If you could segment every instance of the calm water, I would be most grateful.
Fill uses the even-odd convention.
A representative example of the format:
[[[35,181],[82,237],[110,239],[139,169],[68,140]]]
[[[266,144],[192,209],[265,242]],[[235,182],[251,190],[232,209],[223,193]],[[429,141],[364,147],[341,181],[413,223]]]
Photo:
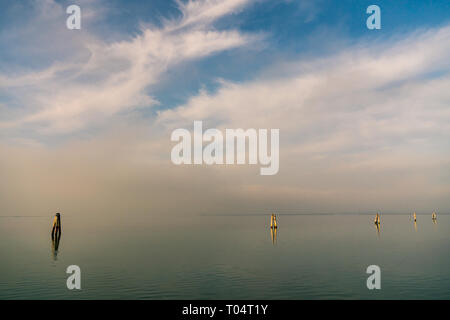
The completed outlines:
[[[360,215],[281,215],[275,243],[268,228],[269,216],[200,216],[190,219],[177,218],[170,224],[156,223],[154,218],[138,218],[101,224],[89,223],[84,219],[62,215],[63,231],[57,254],[53,249],[49,233],[52,217],[0,217],[0,299],[403,299],[450,299],[450,215],[438,215],[437,225],[432,223],[431,216],[419,215],[416,229],[409,215],[383,215],[380,234],[373,225],[373,217]],[[69,291],[66,287],[66,267],[73,264],[79,265],[82,271],[82,291]],[[369,291],[366,287],[366,267],[373,264],[380,265],[382,274],[382,289]]]

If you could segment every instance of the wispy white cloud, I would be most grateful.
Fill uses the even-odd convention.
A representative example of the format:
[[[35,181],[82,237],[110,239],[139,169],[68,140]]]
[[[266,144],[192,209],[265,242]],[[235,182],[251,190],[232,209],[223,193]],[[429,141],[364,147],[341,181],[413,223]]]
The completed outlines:
[[[52,65],[46,69],[18,75],[0,74],[0,82],[4,88],[8,88],[11,97],[24,106],[24,115],[17,119],[2,119],[1,127],[6,128],[38,125],[40,132],[48,133],[69,132],[81,129],[87,125],[122,111],[151,106],[158,103],[147,93],[150,86],[158,82],[163,73],[180,63],[205,57],[218,52],[248,45],[260,37],[243,33],[233,30],[217,30],[210,24],[217,19],[231,13],[247,4],[248,0],[237,0],[218,1],[204,0],[179,4],[183,15],[181,19],[166,21],[162,27],[142,29],[140,34],[128,40],[110,43],[106,43],[90,35],[86,36],[81,46],[88,52],[88,57],[80,62],[79,54],[75,54],[72,58]],[[47,5],[51,5],[50,11],[59,13],[57,4],[47,0]]]
[[[251,1],[247,0],[231,0],[227,1],[215,0],[206,0],[202,2],[189,0],[190,1],[184,2],[178,0],[177,2],[183,14],[183,18],[182,22],[180,26],[185,26],[193,24],[204,24],[210,23],[219,18],[231,13],[234,13],[241,9]]]
[[[346,49],[334,56],[322,59],[306,58],[283,66],[282,72],[243,83],[223,82],[222,86],[213,94],[203,91],[178,108],[164,111],[159,114],[158,121],[170,127],[184,126],[199,118],[223,126],[255,127],[259,128],[270,127],[282,128],[285,135],[301,149],[320,152],[360,147],[364,144],[376,148],[385,145],[393,145],[402,138],[411,141],[418,138],[430,139],[449,134],[450,96],[447,88],[450,82],[450,26],[412,34],[398,42],[376,43],[364,46],[360,45]]]

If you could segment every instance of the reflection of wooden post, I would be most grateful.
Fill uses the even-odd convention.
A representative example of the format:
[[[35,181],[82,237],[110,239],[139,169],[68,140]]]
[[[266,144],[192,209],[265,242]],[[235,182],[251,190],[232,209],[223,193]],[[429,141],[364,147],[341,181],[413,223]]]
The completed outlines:
[[[377,230],[378,238],[380,235],[380,224],[379,223],[375,223],[375,227]]]
[[[53,221],[52,232],[52,239],[56,237],[57,238],[59,238],[61,235],[61,220],[60,213],[56,213],[55,217]]]
[[[59,246],[61,235],[61,233],[57,233],[54,237],[52,233],[52,247],[53,259],[56,260],[57,260],[57,258]]]
[[[271,237],[273,245],[275,245],[275,244],[277,240],[277,229],[275,228],[271,228],[270,233],[271,233]]]

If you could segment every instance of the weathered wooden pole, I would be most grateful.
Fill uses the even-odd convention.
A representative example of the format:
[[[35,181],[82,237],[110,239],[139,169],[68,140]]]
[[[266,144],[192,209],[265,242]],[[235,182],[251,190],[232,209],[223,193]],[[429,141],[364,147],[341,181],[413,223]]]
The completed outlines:
[[[270,223],[270,228],[272,229],[277,228],[277,224],[276,215],[273,213],[272,212]]]
[[[61,229],[62,231],[61,224],[61,220],[60,213],[56,213],[56,214],[53,221],[52,232],[52,239],[56,238],[54,237],[59,238],[61,235]]]
[[[375,219],[374,218],[374,222],[377,226],[378,225],[381,223],[380,216],[377,212]]]

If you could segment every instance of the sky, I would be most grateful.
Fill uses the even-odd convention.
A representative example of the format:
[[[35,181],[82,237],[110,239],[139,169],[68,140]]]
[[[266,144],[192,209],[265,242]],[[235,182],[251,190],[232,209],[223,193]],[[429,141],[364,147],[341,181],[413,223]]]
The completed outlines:
[[[327,0],[309,1],[292,0],[102,1],[17,0],[0,2],[0,208],[2,215],[35,215],[59,212],[83,216],[95,212],[102,216],[121,217],[131,214],[156,215],[163,219],[179,215],[202,214],[327,213],[369,213],[450,212],[450,1]],[[280,128],[280,170],[275,176],[259,176],[259,165],[176,166],[170,160],[171,147],[170,134],[176,128],[192,129],[195,120],[202,120],[207,128]],[[66,8],[73,3],[81,7],[82,30],[66,29]],[[374,3],[381,8],[381,30],[368,30],[366,8]]]

